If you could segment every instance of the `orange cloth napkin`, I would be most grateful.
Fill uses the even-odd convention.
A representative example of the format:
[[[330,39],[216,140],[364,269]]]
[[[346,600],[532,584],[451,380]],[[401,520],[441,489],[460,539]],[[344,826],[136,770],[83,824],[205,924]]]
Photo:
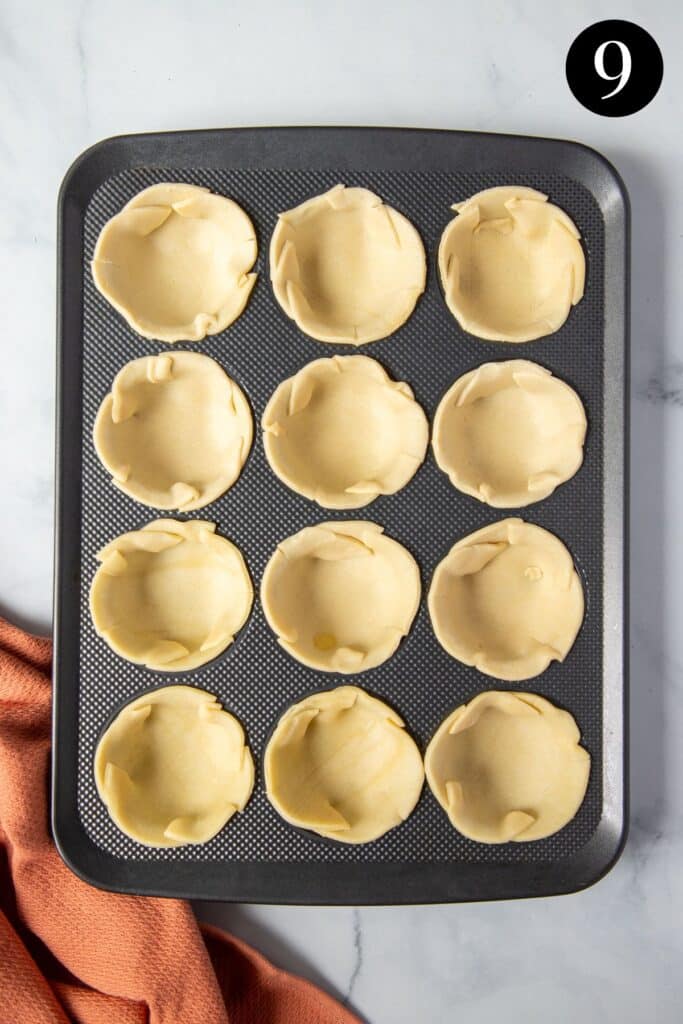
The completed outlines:
[[[0,1024],[201,1024],[359,1024],[358,1019],[313,985],[277,969],[247,945],[211,927],[200,930],[187,902],[110,894],[87,886],[64,865],[50,837],[48,795],[51,688],[50,680],[51,642],[31,636],[0,619]]]

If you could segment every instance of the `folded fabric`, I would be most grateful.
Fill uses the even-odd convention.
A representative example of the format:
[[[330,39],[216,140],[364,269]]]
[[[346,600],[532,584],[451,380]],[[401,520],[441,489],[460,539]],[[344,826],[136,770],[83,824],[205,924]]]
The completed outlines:
[[[199,929],[189,905],[181,901],[117,895],[94,889],[75,876],[62,862],[51,839],[49,826],[50,680],[51,642],[31,636],[0,619],[0,1024],[148,1024],[355,1024],[358,1019],[313,985],[277,969],[247,945],[211,927]]]

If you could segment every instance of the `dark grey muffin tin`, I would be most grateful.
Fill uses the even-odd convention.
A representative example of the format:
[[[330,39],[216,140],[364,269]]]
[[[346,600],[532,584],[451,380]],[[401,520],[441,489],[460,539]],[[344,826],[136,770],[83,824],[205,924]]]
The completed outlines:
[[[94,885],[123,892],[257,902],[349,904],[443,902],[545,895],[577,890],[597,880],[617,859],[625,837],[626,590],[625,586],[627,406],[628,206],[623,186],[613,168],[597,153],[576,143],[501,135],[395,129],[278,128],[140,135],[108,139],[84,153],[67,173],[59,198],[57,507],[55,605],[53,827],[60,853],[75,872]],[[167,347],[138,337],[93,287],[89,264],[99,229],[139,189],[166,179],[201,184],[235,199],[250,215],[259,234],[258,281],[244,314],[226,331],[201,343],[176,346],[210,354],[238,381],[252,404],[256,425],[276,384],[316,357],[353,351],[306,338],[278,307],[268,280],[268,246],[278,213],[339,182],[367,186],[411,219],[425,241],[429,266],[427,289],[408,322],[391,337],[361,349],[411,385],[431,420],[438,401],[456,377],[485,361],[524,356],[546,366],[578,390],[590,418],[583,468],[544,502],[520,511],[523,518],[552,530],[568,545],[583,579],[587,600],[585,622],[568,658],[525,685],[498,683],[448,657],[431,633],[425,598],[433,568],[459,537],[506,515],[455,491],[430,455],[405,490],[351,513],[327,513],[287,489],[267,468],[259,433],[239,481],[225,496],[192,517],[210,519],[243,550],[256,586],[276,542],[306,525],[337,518],[371,518],[414,553],[422,570],[423,600],[413,629],[394,657],[379,668],[352,678],[319,673],[294,661],[276,644],[257,600],[250,620],[226,655],[194,672],[157,674],[119,659],[94,632],[87,608],[96,550],[119,533],[141,526],[156,515],[112,487],[92,448],[91,432],[98,405],[124,362]],[[259,769],[252,801],[216,838],[204,845],[157,851],[138,845],[117,830],[97,796],[92,769],[95,746],[104,725],[121,705],[145,690],[177,681],[208,689],[242,720],[258,765],[267,736],[280,712],[309,692],[353,681],[396,707],[423,750],[444,715],[484,688],[533,690],[572,712],[593,760],[587,796],[576,818],[559,833],[539,842],[486,846],[456,833],[426,787],[411,819],[374,843],[356,847],[324,842],[283,822],[266,800]],[[516,183],[537,187],[569,213],[581,231],[587,258],[586,295],[556,335],[522,345],[483,342],[462,331],[444,304],[436,271],[436,249],[452,203],[488,186]]]

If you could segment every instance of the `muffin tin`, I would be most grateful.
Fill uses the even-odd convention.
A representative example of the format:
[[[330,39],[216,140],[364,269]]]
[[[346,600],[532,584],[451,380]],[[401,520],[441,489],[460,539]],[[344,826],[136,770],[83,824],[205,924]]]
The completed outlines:
[[[59,201],[57,508],[55,602],[53,828],[60,853],[75,872],[94,885],[122,892],[257,902],[350,904],[443,902],[545,895],[577,890],[597,880],[617,859],[625,837],[625,709],[626,705],[625,544],[628,211],[625,191],[615,171],[599,154],[575,143],[489,134],[392,129],[280,128],[127,136],[101,142],[79,158],[65,177]],[[407,380],[431,421],[439,400],[456,378],[485,361],[524,357],[538,362],[577,390],[590,418],[583,468],[546,500],[523,511],[524,518],[554,532],[570,547],[588,599],[584,624],[567,659],[523,686],[573,713],[593,762],[586,799],[574,820],[554,836],[537,842],[486,846],[455,832],[426,787],[410,820],[375,842],[360,846],[335,844],[295,829],[280,818],[265,798],[261,763],[267,737],[286,707],[343,679],[299,665],[278,646],[257,600],[248,623],[224,656],[193,672],[161,675],[119,659],[95,634],[87,608],[96,551],[118,534],[141,526],[155,515],[112,487],[91,443],[94,418],[117,370],[134,357],[164,350],[162,345],[137,336],[96,291],[88,267],[100,229],[136,192],[161,180],[197,183],[236,200],[253,220],[258,233],[258,281],[245,312],[227,331],[181,348],[212,355],[244,389],[257,423],[275,386],[316,357],[350,351],[307,338],[279,308],[268,280],[268,245],[279,213],[339,183],[368,187],[409,218],[421,234],[428,253],[428,286],[409,321],[392,336],[362,349],[398,380]],[[119,707],[142,692],[175,681],[207,689],[241,720],[257,762],[256,789],[244,813],[206,845],[151,850],[118,832],[97,795],[93,773],[94,746]],[[512,183],[538,187],[571,216],[581,232],[587,258],[586,294],[557,334],[524,345],[484,342],[463,332],[442,300],[435,255],[452,203],[492,185]],[[449,657],[433,635],[425,604],[432,571],[457,539],[506,515],[455,490],[430,454],[404,491],[374,501],[367,515],[412,552],[421,568],[424,597],[413,628],[392,659],[372,671],[346,679],[397,708],[422,750],[449,711],[491,686],[491,680]],[[243,551],[256,585],[278,540],[330,516],[283,485],[268,468],[259,437],[237,482],[225,496],[188,518],[208,518]],[[334,518],[359,518],[353,509]]]

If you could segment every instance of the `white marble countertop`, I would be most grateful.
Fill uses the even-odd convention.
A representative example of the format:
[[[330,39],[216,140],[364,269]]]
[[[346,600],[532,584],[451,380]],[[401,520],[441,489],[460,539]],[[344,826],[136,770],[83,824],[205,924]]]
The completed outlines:
[[[51,619],[55,249],[55,205],[60,179],[76,154],[102,137],[139,130],[279,124],[377,124],[496,130],[579,139],[601,150],[621,171],[631,195],[633,212],[632,411],[632,826],[625,854],[607,879],[580,895],[520,903],[362,910],[199,906],[199,914],[250,940],[277,963],[300,972],[342,997],[373,1024],[462,1019],[472,1024],[507,1021],[680,1021],[683,992],[683,816],[683,628],[683,543],[678,502],[683,502],[683,214],[680,199],[683,172],[681,18],[677,1],[549,4],[543,0],[467,3],[350,0],[345,3],[131,2],[4,0],[0,14],[0,233],[4,318],[0,380],[0,608],[7,617],[46,633]],[[647,109],[627,119],[603,119],[580,108],[565,85],[565,51],[581,28],[604,17],[631,18],[650,30],[664,51],[665,75],[661,93]]]

